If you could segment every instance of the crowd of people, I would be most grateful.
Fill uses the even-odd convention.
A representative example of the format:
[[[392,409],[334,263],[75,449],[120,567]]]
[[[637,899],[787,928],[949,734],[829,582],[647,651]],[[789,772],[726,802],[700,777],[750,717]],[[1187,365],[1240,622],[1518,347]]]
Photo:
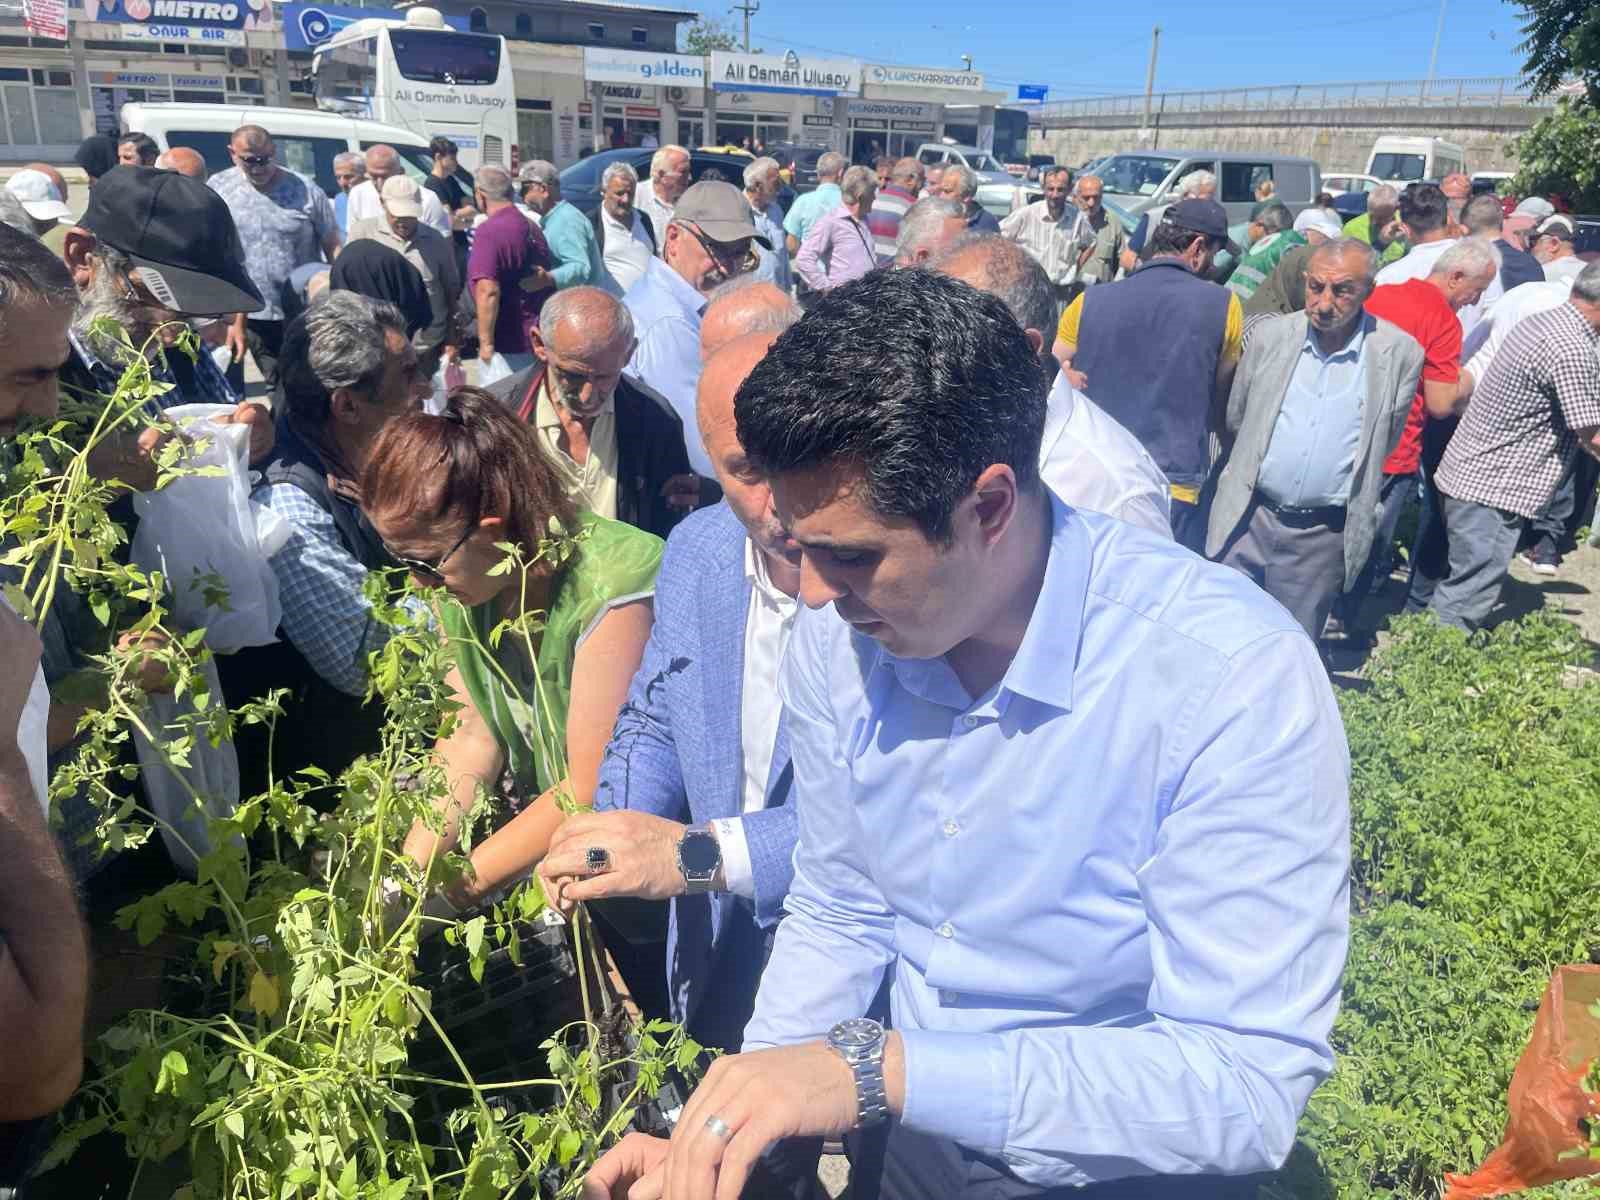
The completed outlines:
[[[1594,487],[1600,428],[1600,270],[1572,256],[1573,222],[1534,198],[1513,213],[1433,183],[1377,192],[1355,222],[1263,197],[1240,246],[1204,171],[1138,230],[1123,229],[1094,177],[1047,170],[1040,199],[1000,219],[978,205],[971,171],[901,159],[876,172],[824,153],[817,188],[779,210],[777,161],[752,157],[741,181],[693,181],[685,148],[659,147],[646,178],[613,163],[592,218],[571,206],[550,163],[464,175],[446,138],[420,183],[387,145],[336,161],[337,197],[279,164],[270,133],[250,124],[234,132],[227,168],[127,138],[99,158],[81,217],[57,172],[38,164],[11,177],[0,224],[0,436],[56,413],[58,389],[101,396],[140,358],[166,387],[159,403],[223,402],[249,430],[255,501],[288,527],[268,561],[283,601],[278,643],[217,657],[230,704],[288,689],[277,735],[240,730],[244,787],[307,765],[335,772],[373,745],[381,715],[368,697],[370,657],[386,637],[364,585],[386,567],[447,594],[437,613],[462,717],[436,747],[448,783],[439,830],[419,822],[403,849],[422,868],[458,844],[462,817],[483,795],[512,798],[430,914],[464,913],[535,873],[556,908],[627,896],[659,905],[665,937],[611,943],[637,1002],[723,1051],[664,1142],[630,1135],[596,1167],[587,1196],[808,1194],[821,1139],[851,1135],[863,1197],[1244,1197],[1288,1155],[1306,1098],[1327,1072],[1348,928],[1348,752],[1318,642],[1332,627],[1367,635],[1403,508],[1421,504],[1407,603],[1469,630],[1485,624],[1519,543],[1547,570]],[[38,632],[1,611],[0,809],[13,829],[0,897],[9,996],[0,1023],[40,1052],[9,1063],[4,1117],[48,1112],[78,1079],[86,955],[72,891],[105,868],[79,849],[86,814],[63,805],[62,865],[40,816],[45,755],[69,753],[79,713],[60,688],[93,654],[68,596]],[[153,429],[112,445],[90,468],[135,490],[151,487],[161,435]],[[489,631],[532,612],[542,615],[538,644]],[[244,398],[244,355],[255,358],[267,395]],[[476,345],[476,387],[450,379]],[[175,349],[189,328],[215,353]]]

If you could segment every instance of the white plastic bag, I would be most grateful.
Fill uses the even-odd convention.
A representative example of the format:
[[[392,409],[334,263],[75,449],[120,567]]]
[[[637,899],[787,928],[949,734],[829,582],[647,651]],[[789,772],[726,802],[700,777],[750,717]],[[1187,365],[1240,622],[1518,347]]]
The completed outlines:
[[[227,405],[182,405],[165,412],[198,443],[186,460],[186,466],[222,468],[221,475],[184,475],[157,492],[135,494],[133,502],[139,521],[132,547],[133,561],[144,571],[160,570],[169,583],[174,617],[181,627],[206,630],[206,641],[213,652],[224,653],[274,642],[282,613],[277,580],[268,563],[256,513],[251,504],[248,459],[249,430],[245,425],[218,424],[211,418],[234,411]],[[209,602],[206,594],[219,578],[226,602]]]
[[[442,359],[433,377],[433,394],[425,404],[425,410],[429,415],[438,416],[444,414],[449,394],[466,383],[465,373],[458,359]]]
[[[142,772],[140,778],[151,810],[165,823],[157,826],[175,867],[192,880],[196,875],[197,860],[214,849],[207,827],[208,820],[227,817],[237,809],[241,785],[237,756],[233,741],[225,739],[214,747],[202,734],[196,737],[187,766],[169,770],[158,751],[135,728],[133,737]],[[148,695],[148,726],[161,737],[180,715],[195,712],[190,695],[178,701],[172,694]],[[208,709],[225,704],[215,661],[208,659],[202,666],[209,692]],[[198,805],[189,789],[201,797]],[[166,736],[175,736],[179,731],[173,728]]]
[[[496,351],[487,363],[479,363],[477,386],[483,388],[511,376],[514,372],[502,354]]]

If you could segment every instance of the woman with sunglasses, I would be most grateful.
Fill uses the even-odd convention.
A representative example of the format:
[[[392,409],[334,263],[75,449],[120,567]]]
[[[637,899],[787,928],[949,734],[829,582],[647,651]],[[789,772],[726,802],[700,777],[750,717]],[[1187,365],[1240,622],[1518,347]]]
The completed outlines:
[[[456,846],[461,819],[485,789],[493,796],[508,767],[520,802],[537,797],[471,852],[473,875],[452,887],[447,898],[459,908],[474,904],[538,864],[562,818],[561,795],[583,807],[590,806],[603,752],[650,633],[654,584],[663,545],[658,537],[575,509],[529,429],[484,390],[463,387],[452,393],[442,416],[412,412],[389,422],[378,438],[362,477],[363,508],[392,556],[420,583],[448,592],[439,617],[456,663],[447,680],[462,707],[454,730],[437,744],[451,794],[439,804],[447,819],[442,835],[418,822],[404,848],[420,865]],[[502,623],[532,614],[527,630],[507,629],[493,650],[491,635]],[[517,546],[519,567],[506,570],[504,543]]]

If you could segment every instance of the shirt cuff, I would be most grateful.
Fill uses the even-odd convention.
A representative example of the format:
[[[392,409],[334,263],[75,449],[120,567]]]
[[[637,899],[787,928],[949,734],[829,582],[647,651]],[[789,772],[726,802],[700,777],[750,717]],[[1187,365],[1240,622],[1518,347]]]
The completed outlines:
[[[747,840],[741,820],[736,819],[718,819],[710,822],[719,844],[726,890],[730,893],[754,900],[753,869]]]
[[[1002,1154],[1007,1143],[1011,1102],[1009,1073],[1004,1039],[1000,1035],[920,1030],[901,1031],[905,1074],[904,1103],[901,1121],[907,1128],[936,1137],[957,1141],[969,1149],[993,1155]]]

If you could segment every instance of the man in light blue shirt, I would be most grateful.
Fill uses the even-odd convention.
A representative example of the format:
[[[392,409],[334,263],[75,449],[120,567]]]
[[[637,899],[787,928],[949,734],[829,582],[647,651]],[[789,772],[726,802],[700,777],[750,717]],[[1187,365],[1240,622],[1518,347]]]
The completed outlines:
[[[1305,312],[1266,318],[1251,326],[1228,402],[1227,423],[1233,438],[1212,505],[1207,529],[1206,554],[1250,576],[1289,611],[1313,639],[1320,637],[1334,604],[1363,571],[1376,541],[1384,486],[1383,464],[1402,436],[1423,365],[1423,347],[1405,331],[1364,311],[1378,264],[1373,250],[1354,238],[1320,244],[1307,259]]]
[[[814,190],[798,197],[791,206],[783,222],[783,228],[787,236],[787,248],[791,257],[798,251],[813,223],[838,207],[842,201],[840,181],[848,163],[842,154],[831,151],[820,156],[817,166],[818,184]]]
[[[757,278],[772,282],[787,294],[792,288],[790,256],[782,226],[783,213],[776,203],[776,197],[781,186],[780,165],[776,159],[765,157],[756,159],[746,166],[744,173],[744,191],[751,208],[753,222],[760,235],[767,239],[772,249],[758,249],[758,265],[753,273]]]
[[[539,215],[541,229],[554,261],[550,271],[557,289],[580,286],[595,286],[616,294],[618,290],[605,269],[599,244],[592,224],[576,207],[562,199],[559,173],[552,163],[536,160],[525,165],[520,172],[522,198],[527,207]]]
[[[1063,505],[1037,478],[1046,393],[1032,346],[1000,301],[932,271],[874,272],[827,294],[757,364],[736,398],[738,437],[801,551],[800,614],[779,679],[791,738],[799,828],[792,886],[741,1053],[717,1061],[683,1111],[669,1147],[633,1138],[596,1167],[594,1187],[657,1171],[675,1200],[733,1194],[760,1148],[781,1137],[833,1136],[888,1118],[882,1199],[1254,1195],[1237,1176],[1274,1169],[1288,1156],[1305,1101],[1333,1064],[1327,1038],[1337,1007],[1348,928],[1348,758],[1336,703],[1312,644],[1279,607],[1241,578],[1150,532]],[[889,973],[894,1031],[859,1019]]]
[[[725,182],[706,180],[684,191],[667,226],[656,231],[664,253],[646,264],[644,273],[622,299],[634,320],[638,346],[623,373],[629,380],[661,397],[681,417],[690,465],[696,474],[714,480],[715,469],[700,437],[695,400],[701,369],[700,323],[711,291],[730,278],[747,273],[755,264],[754,247],[765,243],[754,225],[750,206],[737,188]]]

